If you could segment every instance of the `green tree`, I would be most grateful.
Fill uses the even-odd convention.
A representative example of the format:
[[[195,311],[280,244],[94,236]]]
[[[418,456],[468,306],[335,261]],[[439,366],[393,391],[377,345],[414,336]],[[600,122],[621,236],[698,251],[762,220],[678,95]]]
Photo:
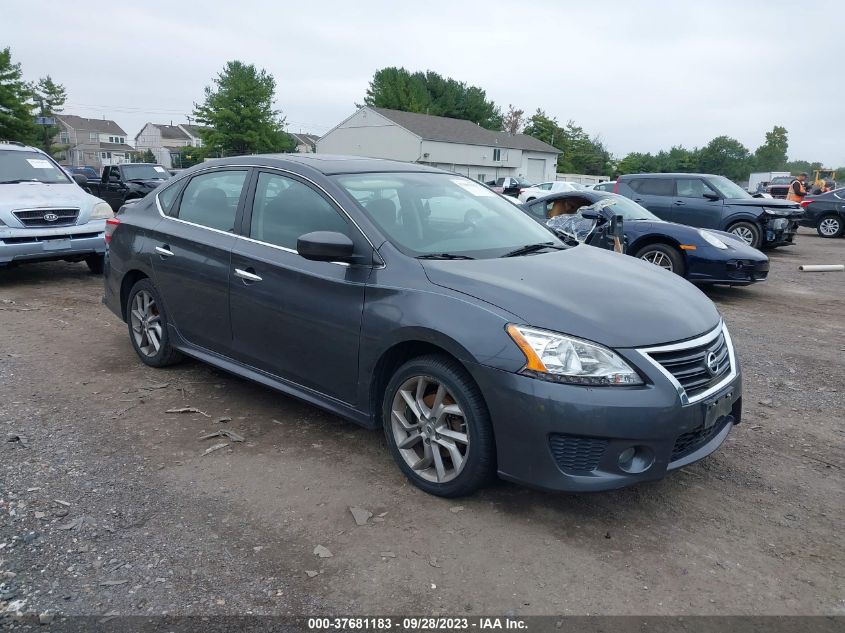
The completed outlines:
[[[581,173],[610,175],[614,169],[612,157],[599,137],[591,138],[583,129],[570,120],[564,127],[560,126],[556,119],[549,117],[543,110],[539,109],[528,120],[524,133],[547,143],[560,150],[557,168],[560,173]]]
[[[774,171],[783,169],[787,162],[788,138],[788,134],[786,128],[779,126],[774,126],[771,132],[767,132],[765,143],[759,146],[755,152],[754,157],[754,168],[761,171]]]
[[[719,136],[710,141],[699,153],[699,168],[703,172],[723,175],[732,180],[738,181],[748,178],[752,165],[750,151],[737,140],[727,136]]]
[[[187,168],[203,162],[204,159],[208,157],[208,150],[204,147],[187,146],[180,149],[180,158],[179,156],[177,167],[183,168]]]
[[[404,68],[389,67],[377,70],[367,89],[364,105],[469,120],[489,129],[502,130],[503,120],[501,112],[494,102],[487,100],[485,91],[479,87],[471,86],[453,79],[444,77],[433,71],[419,72],[412,73]]]
[[[145,151],[137,155],[137,162],[144,163],[156,163],[158,162],[155,155],[149,147]]]
[[[22,79],[22,75],[19,63],[12,63],[11,51],[8,47],[0,51],[0,139],[11,140],[31,144],[37,142],[37,135],[30,102],[31,94],[28,86]]]
[[[213,81],[213,85],[205,87],[205,98],[202,104],[194,104],[194,119],[208,127],[199,131],[206,146],[226,156],[256,153],[292,151],[295,147],[293,140],[283,129],[285,120],[273,106],[276,85],[274,77],[265,71],[239,61],[230,61]]]
[[[29,87],[36,107],[37,116],[47,118],[53,118],[62,111],[67,98],[66,91],[63,85],[55,83],[48,74]],[[66,150],[70,146],[53,142],[59,131],[59,127],[55,125],[37,125],[39,134],[41,148],[49,154],[54,155]]]

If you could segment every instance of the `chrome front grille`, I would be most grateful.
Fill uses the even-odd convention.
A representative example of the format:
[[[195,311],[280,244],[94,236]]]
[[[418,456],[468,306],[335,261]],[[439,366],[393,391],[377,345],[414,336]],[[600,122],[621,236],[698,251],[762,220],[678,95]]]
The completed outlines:
[[[79,215],[79,209],[69,208],[46,208],[44,209],[29,209],[13,211],[14,216],[26,227],[55,227],[72,225],[76,223]]]
[[[690,341],[669,345],[640,350],[660,368],[678,387],[685,404],[703,399],[714,392],[723,384],[734,378],[736,374],[736,362],[729,334],[724,326],[720,324],[718,328],[707,334]]]

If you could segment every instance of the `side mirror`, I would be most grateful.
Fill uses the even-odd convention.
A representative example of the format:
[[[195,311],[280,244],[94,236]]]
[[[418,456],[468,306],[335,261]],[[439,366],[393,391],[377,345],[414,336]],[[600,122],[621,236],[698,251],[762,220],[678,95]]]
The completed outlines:
[[[598,211],[594,210],[581,210],[580,215],[584,218],[590,220],[594,220],[598,221],[604,218]]]
[[[711,201],[721,200],[720,196],[714,193],[710,192],[703,192],[703,197]]]
[[[316,231],[300,236],[297,241],[297,251],[299,255],[306,259],[314,261],[327,261],[350,262],[353,257],[354,244],[350,238],[342,233],[325,231]]]
[[[79,186],[83,188],[87,186],[88,180],[86,176],[82,174],[77,173],[73,173],[72,178]]]

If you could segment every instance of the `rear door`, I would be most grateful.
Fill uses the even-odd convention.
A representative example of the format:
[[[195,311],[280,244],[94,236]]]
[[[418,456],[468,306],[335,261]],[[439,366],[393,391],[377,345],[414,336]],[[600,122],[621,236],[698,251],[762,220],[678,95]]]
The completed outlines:
[[[231,349],[231,327],[229,313],[228,285],[230,270],[231,249],[235,242],[234,228],[241,212],[246,182],[249,172],[247,168],[225,168],[203,172],[191,178],[172,207],[150,235],[150,246],[156,285],[162,295],[171,325],[177,329],[180,336],[192,344],[229,356]]]
[[[672,178],[634,178],[627,182],[633,193],[629,196],[636,202],[664,220],[670,220],[670,211],[674,189],[674,184]]]
[[[674,179],[675,185],[675,195],[664,219],[691,226],[705,228],[719,228],[722,215],[723,203],[721,196],[701,178],[693,177],[680,177]],[[707,198],[704,194],[710,195],[716,199]]]
[[[372,255],[372,247],[331,199],[311,183],[291,173],[260,170],[255,178],[243,223],[243,236],[235,243],[230,269],[230,301],[235,354],[242,362],[347,403],[355,403],[357,393],[359,340],[366,282],[372,266],[309,261],[296,253],[297,237],[313,231],[334,231],[346,234],[355,242],[356,252]]]

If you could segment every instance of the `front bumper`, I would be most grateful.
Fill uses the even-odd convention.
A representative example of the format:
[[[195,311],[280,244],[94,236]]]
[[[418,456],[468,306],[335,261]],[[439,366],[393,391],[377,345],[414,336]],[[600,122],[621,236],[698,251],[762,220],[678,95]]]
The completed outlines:
[[[741,374],[737,363],[735,377],[706,399],[690,404],[682,404],[676,387],[659,372],[649,371],[649,384],[642,387],[616,387],[592,388],[552,383],[476,364],[471,371],[487,401],[495,433],[499,474],[502,478],[542,489],[564,491],[598,491],[619,488],[641,482],[661,479],[668,472],[699,460],[713,452],[723,443],[733,426],[741,421]],[[730,413],[715,420],[706,413],[715,401],[730,407]],[[638,459],[620,462],[620,458],[632,447]]]
[[[794,238],[798,229],[800,217],[792,217],[790,218],[775,218],[767,222],[763,227],[765,244],[768,246],[781,246],[794,244]]]
[[[76,225],[64,227],[29,229],[0,228],[0,265],[8,264],[14,261],[33,261],[80,258],[92,254],[104,254],[106,249],[104,233],[105,227],[105,220],[95,220],[82,225]]]
[[[768,276],[770,265],[767,257],[760,258],[742,257],[732,257],[725,260],[709,260],[697,259],[689,264],[686,278],[691,282],[699,284],[714,284],[747,285],[766,280]]]

